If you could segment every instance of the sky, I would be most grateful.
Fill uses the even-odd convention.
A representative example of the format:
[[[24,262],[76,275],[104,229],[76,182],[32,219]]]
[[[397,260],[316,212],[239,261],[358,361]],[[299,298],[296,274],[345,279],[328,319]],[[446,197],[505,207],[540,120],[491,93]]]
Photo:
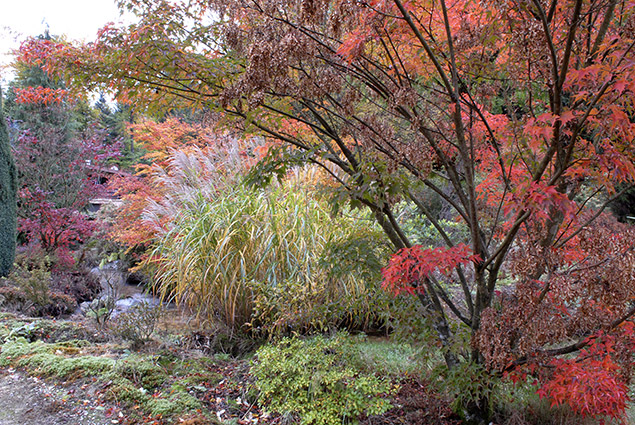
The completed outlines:
[[[52,35],[66,35],[68,39],[88,41],[94,39],[99,28],[110,22],[119,22],[121,19],[114,0],[4,0],[0,12],[0,78],[4,84],[11,76],[11,72],[8,66],[12,59],[10,51],[19,47],[21,41],[30,36],[36,36],[44,33],[47,28]]]

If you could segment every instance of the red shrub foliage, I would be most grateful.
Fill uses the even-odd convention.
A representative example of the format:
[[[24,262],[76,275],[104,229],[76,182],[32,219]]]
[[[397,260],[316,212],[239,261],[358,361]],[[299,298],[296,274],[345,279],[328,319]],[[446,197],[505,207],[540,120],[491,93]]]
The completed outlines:
[[[47,200],[47,194],[37,188],[32,191],[24,187],[19,193],[20,199],[29,205],[29,217],[20,217],[18,230],[24,232],[29,242],[38,245],[48,254],[54,254],[61,265],[72,265],[74,261],[70,252],[72,247],[81,243],[92,234],[96,226],[95,222],[90,220],[80,212],[71,208],[56,208],[53,203]]]

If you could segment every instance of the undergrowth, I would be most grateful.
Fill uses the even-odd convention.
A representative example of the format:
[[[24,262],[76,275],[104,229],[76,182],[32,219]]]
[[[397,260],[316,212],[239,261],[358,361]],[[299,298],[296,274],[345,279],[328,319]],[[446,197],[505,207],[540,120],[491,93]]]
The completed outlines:
[[[216,363],[212,359],[206,358],[184,360],[173,352],[163,351],[158,354],[133,353],[112,347],[109,351],[87,340],[75,339],[55,342],[42,332],[40,326],[52,328],[56,322],[41,320],[26,324],[12,315],[3,315],[0,320],[0,367],[19,368],[34,376],[57,378],[65,381],[96,382],[103,388],[106,399],[134,409],[140,415],[161,418],[162,423],[173,423],[181,416],[204,410],[204,403],[192,394],[193,388],[217,383],[220,378],[209,370],[209,366]],[[60,322],[60,328],[67,328],[68,324]],[[90,354],[101,351],[109,355]],[[38,339],[47,336],[49,342]],[[112,356],[120,350],[120,356]]]
[[[252,372],[256,379],[256,385],[260,393],[259,400],[264,403],[273,411],[284,415],[298,418],[301,424],[332,425],[356,422],[361,414],[376,415],[381,414],[392,408],[388,400],[395,389],[389,380],[364,371],[360,367],[359,353],[350,338],[340,333],[332,338],[316,337],[309,340],[294,338],[284,338],[278,344],[261,347],[257,353],[257,359],[252,367]]]
[[[228,425],[246,417],[246,412],[261,414],[265,409],[274,415],[258,422],[264,424],[278,423],[333,424],[352,423],[393,425],[399,423],[429,425],[459,424],[459,416],[451,411],[452,402],[475,392],[469,386],[478,381],[470,377],[479,370],[463,370],[453,374],[441,373],[435,378],[429,372],[434,357],[405,342],[399,343],[380,338],[339,334],[334,337],[290,338],[260,347],[249,372],[249,359],[232,359],[231,354],[209,355],[212,342],[196,335],[190,339],[180,335],[178,345],[159,347],[155,340],[145,345],[143,352],[132,352],[126,346],[96,340],[95,335],[82,325],[70,322],[28,318],[0,312],[0,366],[20,369],[34,376],[46,377],[98,387],[101,397],[126,409],[128,423],[187,423],[192,414],[205,420],[196,424],[222,423]],[[564,408],[553,408],[544,400],[540,400],[530,382],[520,385],[504,382],[500,386],[483,389],[490,392],[494,422],[503,425],[591,424]],[[458,393],[443,390],[444,386],[465,389]],[[215,415],[223,411],[222,419]]]

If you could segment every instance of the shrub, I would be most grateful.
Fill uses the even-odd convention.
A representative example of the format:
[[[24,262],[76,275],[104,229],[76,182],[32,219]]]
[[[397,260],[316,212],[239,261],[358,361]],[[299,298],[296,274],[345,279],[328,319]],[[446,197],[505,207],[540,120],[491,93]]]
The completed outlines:
[[[241,357],[249,353],[253,353],[257,343],[252,337],[242,332],[233,330],[221,323],[214,323],[208,329],[202,330],[196,330],[187,335],[183,344],[192,349],[202,350],[204,353],[230,355],[234,357]]]
[[[100,282],[84,270],[53,270],[51,273],[52,284],[51,282],[51,290],[71,297],[78,303],[93,300],[101,289]]]
[[[0,288],[0,306],[4,309],[12,310],[16,311],[21,310],[26,302],[25,294],[18,287],[12,286],[4,286]]]
[[[72,297],[68,295],[55,292],[50,293],[49,302],[45,307],[45,314],[56,317],[60,316],[74,313],[77,308],[77,304],[76,300]]]
[[[119,294],[120,286],[112,270],[107,270],[102,273],[102,280],[100,285],[103,289],[101,297],[93,300],[88,306],[87,315],[93,319],[98,330],[101,331],[105,330],[107,324],[111,318],[116,307],[116,303],[119,298]],[[99,266],[103,270],[103,264]]]
[[[130,341],[134,346],[138,346],[149,340],[160,317],[161,309],[161,305],[154,305],[149,302],[143,302],[133,307],[130,311],[118,315],[116,322],[116,326],[114,329],[114,333],[126,341]]]
[[[51,280],[51,274],[49,270],[50,263],[47,256],[38,260],[29,270],[21,265],[16,265],[16,270],[9,276],[13,280],[24,293],[26,299],[30,304],[28,310],[33,310],[33,314],[43,314],[47,306],[50,302],[50,293],[49,287]]]
[[[16,263],[16,267],[5,281],[6,286],[0,287],[0,306],[37,316],[47,315],[55,317],[73,313],[77,307],[77,302],[72,296],[51,290],[52,274],[48,257],[39,257],[41,258],[20,259],[20,263]]]
[[[330,339],[319,336],[309,340],[294,338],[285,338],[276,345],[264,346],[257,351],[257,358],[250,371],[255,376],[257,388],[260,392],[259,399],[269,409],[282,414],[298,416],[302,424],[332,425],[355,422],[360,414],[374,415],[383,413],[391,407],[386,398],[393,390],[390,382],[370,374],[364,373],[354,365],[358,362],[356,348],[344,334],[340,334]]]
[[[499,400],[501,394],[500,389],[500,380],[498,380],[488,371],[480,365],[469,363],[463,363],[451,369],[446,368],[445,365],[438,367],[432,375],[443,374],[443,379],[440,380],[443,393],[447,393],[453,401],[452,408],[460,415],[469,421],[477,419],[470,416],[469,408],[476,406],[483,411],[491,412]]]
[[[109,295],[93,300],[88,306],[87,316],[91,317],[94,321],[96,326],[99,331],[103,331],[111,317],[116,305],[116,298]]]

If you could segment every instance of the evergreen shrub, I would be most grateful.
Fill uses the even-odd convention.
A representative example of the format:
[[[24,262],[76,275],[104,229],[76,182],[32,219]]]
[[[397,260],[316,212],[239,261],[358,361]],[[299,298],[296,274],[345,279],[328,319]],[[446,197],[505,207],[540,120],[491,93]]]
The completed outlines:
[[[356,346],[346,334],[341,333],[332,338],[317,336],[311,339],[285,338],[275,345],[267,345],[260,348],[257,353],[257,359],[250,370],[256,381],[256,387],[260,391],[259,400],[268,409],[281,414],[299,418],[301,424],[330,425],[337,425],[357,422],[359,415],[377,415],[385,412],[392,407],[387,398],[395,389],[388,380],[377,377],[362,370]]]

